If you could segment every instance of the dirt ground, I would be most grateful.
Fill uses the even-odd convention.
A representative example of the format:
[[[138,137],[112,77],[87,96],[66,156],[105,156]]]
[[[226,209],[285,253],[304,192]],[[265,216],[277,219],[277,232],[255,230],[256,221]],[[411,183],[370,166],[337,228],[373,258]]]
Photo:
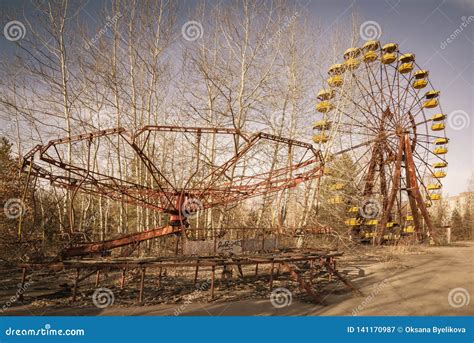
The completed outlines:
[[[199,292],[180,283],[179,277],[170,277],[167,285],[157,290],[155,280],[148,280],[145,290],[145,305],[136,306],[137,286],[136,278],[131,275],[128,282],[134,285],[122,291],[117,291],[117,281],[111,274],[109,283],[100,286],[114,289],[115,303],[101,310],[92,304],[91,298],[94,287],[93,283],[83,285],[76,303],[70,304],[70,288],[64,286],[70,281],[63,275],[48,273],[37,275],[25,292],[25,301],[8,302],[17,287],[21,275],[5,269],[0,272],[0,305],[0,315],[145,315],[152,316],[195,315],[199,316],[258,315],[340,315],[344,316],[365,315],[419,316],[424,315],[474,315],[474,289],[474,242],[458,242],[450,246],[436,247],[382,247],[374,251],[369,248],[345,252],[345,256],[338,260],[338,270],[360,288],[364,296],[354,295],[340,282],[322,282],[318,291],[324,298],[325,306],[312,304],[309,298],[286,276],[282,275],[274,281],[274,288],[283,287],[290,289],[292,293],[291,304],[282,308],[275,308],[269,300],[268,277],[264,273],[256,280],[252,277],[226,285],[217,284],[216,298],[210,302],[207,291]],[[451,305],[448,297],[452,290]],[[244,269],[244,274],[253,273]]]

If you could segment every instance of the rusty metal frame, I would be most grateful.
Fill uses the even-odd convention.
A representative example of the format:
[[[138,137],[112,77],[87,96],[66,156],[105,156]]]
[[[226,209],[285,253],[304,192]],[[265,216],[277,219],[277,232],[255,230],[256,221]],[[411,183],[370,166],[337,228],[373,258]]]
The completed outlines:
[[[183,213],[183,205],[186,199],[196,198],[202,201],[202,209],[226,205],[261,195],[292,188],[303,182],[322,176],[323,159],[321,152],[308,143],[260,132],[253,134],[234,129],[222,128],[166,126],[146,126],[136,131],[130,131],[120,127],[88,133],[49,141],[45,146],[37,145],[24,156],[22,170],[38,178],[47,179],[52,185],[71,190],[74,197],[78,191],[87,194],[104,196],[111,199],[169,214],[171,226],[166,226],[153,229],[99,242],[74,243],[63,250],[61,256],[66,257],[103,253],[111,249],[126,246],[137,247],[142,241],[173,234],[181,235],[188,226],[187,218]],[[198,144],[203,134],[216,134],[231,135],[235,139],[242,138],[243,142],[230,158],[212,170],[192,186],[187,186],[196,173],[190,176],[181,190],[175,187],[145,153],[145,147],[152,132],[165,132],[191,133],[196,135]],[[90,169],[91,146],[94,139],[119,136],[130,146],[152,176],[155,184],[151,186],[133,182]],[[242,175],[237,178],[223,181],[223,175],[261,141],[269,141],[303,149],[302,157],[296,162],[289,159],[286,166],[277,168],[266,173]],[[87,141],[88,157],[87,168],[64,160],[58,149],[62,144]],[[73,218],[73,201],[69,202],[69,215]],[[74,224],[71,220],[70,230],[73,231]],[[53,172],[53,166],[60,170]],[[35,156],[40,163],[35,163]],[[40,164],[47,164],[43,168]]]
[[[112,199],[121,201],[166,213],[175,214],[181,210],[176,205],[175,198],[180,195],[210,200],[202,202],[204,209],[240,201],[249,198],[294,187],[303,182],[322,176],[322,154],[310,144],[261,132],[254,134],[244,133],[236,129],[218,128],[166,126],[146,126],[135,132],[128,131],[123,128],[117,128],[92,132],[61,139],[52,140],[43,146],[37,146],[25,155],[23,161],[23,171],[30,165],[34,176],[49,180],[53,185],[86,193],[103,195]],[[178,189],[172,185],[155,165],[151,161],[140,146],[136,143],[140,135],[154,131],[169,132],[194,133],[199,135],[208,133],[233,135],[244,138],[245,143],[231,158],[213,170],[195,184],[203,186],[199,188],[192,188]],[[87,170],[81,166],[69,164],[60,157],[57,147],[62,144],[90,140],[113,135],[120,135],[136,153],[155,180],[156,187],[149,187],[95,171]],[[271,171],[271,177],[267,174],[255,175],[248,175],[222,183],[222,175],[258,143],[264,140],[271,141],[301,147],[312,154],[303,161],[292,163],[286,167]],[[58,168],[67,173],[52,173],[34,162],[35,155],[39,155],[39,161]],[[299,174],[287,176],[289,171],[297,171],[302,170]],[[51,149],[56,152],[57,157],[53,157],[50,153]]]
[[[416,175],[416,170],[413,157],[411,143],[407,133],[404,137],[405,149],[407,180],[410,180],[408,186],[409,199],[414,199],[410,201],[411,208],[414,219],[417,218],[415,221],[415,227],[417,231],[421,230],[421,226],[419,222],[418,215],[418,209],[419,209],[427,227],[428,236],[431,236],[433,233],[433,226],[423,198],[420,192]],[[418,226],[416,226],[416,221],[418,221]]]
[[[62,251],[62,255],[66,257],[79,256],[102,253],[108,250],[142,242],[148,240],[159,237],[173,234],[181,231],[181,227],[164,226],[141,232],[138,232],[126,235],[116,239],[111,239],[98,242],[90,242],[77,246],[69,247]]]
[[[320,250],[312,250],[295,253],[282,252],[278,253],[224,257],[220,256],[170,257],[145,258],[141,259],[131,258],[102,259],[98,260],[90,259],[60,261],[48,264],[34,263],[22,263],[18,265],[22,272],[22,283],[26,278],[27,270],[42,270],[47,269],[55,271],[66,271],[71,270],[75,271],[73,282],[73,289],[71,301],[75,301],[80,282],[96,274],[95,284],[98,288],[100,281],[100,270],[121,271],[120,284],[120,289],[125,288],[125,275],[128,270],[138,270],[140,274],[138,298],[138,303],[143,303],[146,270],[158,269],[160,285],[161,283],[162,269],[183,268],[191,268],[194,272],[190,282],[197,283],[199,271],[205,268],[211,268],[211,286],[209,290],[211,301],[215,295],[215,286],[216,268],[226,268],[230,266],[237,267],[242,278],[243,277],[242,266],[250,266],[255,265],[257,271],[258,265],[270,265],[269,290],[272,290],[274,279],[273,272],[276,264],[278,267],[277,275],[280,275],[280,266],[287,270],[290,277],[297,283],[299,287],[311,297],[315,303],[324,305],[323,298],[313,290],[311,280],[307,281],[303,279],[294,263],[301,262],[308,262],[311,269],[317,260],[320,266],[326,268],[330,282],[333,275],[352,291],[362,295],[360,290],[337,271],[335,258],[342,256],[343,252],[332,252]],[[85,270],[86,274],[81,277],[81,270]],[[259,276],[256,271],[254,277]]]
[[[428,236],[433,235],[433,226],[424,201],[419,189],[415,165],[412,152],[412,144],[409,133],[404,133],[399,136],[399,140],[398,151],[393,175],[392,188],[387,199],[387,204],[383,212],[381,220],[378,226],[377,234],[374,241],[378,244],[382,243],[386,225],[390,219],[392,208],[393,208],[397,193],[400,189],[400,185],[402,165],[403,160],[406,174],[406,191],[408,196],[408,200],[412,216],[414,221],[415,229],[421,238],[421,222],[420,213],[426,224]]]

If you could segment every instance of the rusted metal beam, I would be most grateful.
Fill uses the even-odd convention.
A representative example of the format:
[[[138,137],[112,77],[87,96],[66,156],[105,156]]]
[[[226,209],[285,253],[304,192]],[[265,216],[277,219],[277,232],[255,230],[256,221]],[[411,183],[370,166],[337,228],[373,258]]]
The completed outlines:
[[[292,278],[298,283],[300,288],[305,291],[308,295],[312,297],[315,303],[324,305],[323,300],[321,297],[314,292],[310,285],[307,284],[299,274],[297,270],[296,266],[290,264],[285,262],[286,263],[282,263],[282,266],[287,269],[290,274],[291,278]]]
[[[382,244],[384,234],[388,220],[389,220],[391,213],[400,185],[401,170],[401,166],[404,148],[404,144],[403,137],[400,137],[398,150],[396,163],[392,181],[392,188],[388,200],[387,205],[383,212],[382,218],[379,225],[379,229],[377,234],[374,241],[378,244]]]
[[[199,269],[199,265],[196,265],[195,269],[194,282],[194,286],[196,286],[198,277]]]
[[[115,128],[107,129],[77,135],[73,135],[73,136],[49,141],[45,146],[41,148],[41,155],[53,145],[64,144],[84,140],[99,137],[126,132],[126,129],[119,127]]]
[[[96,260],[65,260],[61,262],[57,262],[44,264],[28,263],[22,263],[18,264],[18,268],[41,269],[47,268],[53,270],[58,270],[74,268],[88,268],[93,269],[102,268],[106,269],[139,268],[142,266],[158,268],[193,267],[199,266],[200,267],[223,266],[235,265],[235,261],[215,256],[216,257],[194,258],[187,256],[183,257],[163,258],[149,259],[151,258],[142,259],[126,259]],[[269,255],[251,256],[239,259],[239,264],[244,265],[255,265],[276,263],[308,261],[312,259],[317,259],[330,256],[336,257],[342,255],[342,252],[334,252],[330,253],[318,252],[315,253],[287,255],[281,254],[277,257],[273,254]]]
[[[172,234],[180,231],[181,227],[164,226],[166,227],[161,227],[142,232],[133,233],[116,239],[112,239],[100,242],[88,243],[80,246],[67,248],[62,252],[62,256],[67,257],[88,255],[95,253],[100,253],[112,249],[136,243],[137,242],[141,242],[158,237]]]
[[[140,284],[138,301],[141,305],[143,302],[144,284],[146,270],[147,269],[142,267],[140,270]]]
[[[80,270],[80,268],[76,268],[76,272],[74,281],[72,297],[71,302],[74,302],[76,299],[77,292],[79,280]]]
[[[96,273],[95,287],[97,288],[99,286],[100,280],[100,269],[98,269]]]
[[[79,276],[78,283],[79,283],[85,280],[94,274],[97,273],[98,269],[97,270],[93,270],[86,274],[80,277]]]
[[[214,295],[215,281],[215,266],[212,266],[211,273],[211,289],[210,287],[211,300],[214,299]]]
[[[409,188],[419,210],[425,221],[429,237],[432,236],[433,231],[433,227],[430,216],[426,208],[426,206],[419,189],[416,173],[415,165],[412,152],[409,136],[405,134],[405,145],[406,161],[407,173],[409,173],[410,183]],[[416,220],[414,225],[418,225],[415,229],[420,231],[421,227],[420,223],[416,224]],[[412,212],[414,219],[415,220],[415,216]],[[417,210],[416,212],[416,216],[418,216]]]
[[[329,273],[336,276],[339,279],[349,288],[354,292],[361,296],[365,296],[364,295],[361,290],[354,285],[348,280],[344,277],[334,268],[333,267],[330,262],[326,261],[325,260],[324,264]]]
[[[378,143],[376,143],[372,150],[372,153],[367,174],[366,173],[364,188],[363,192],[363,196],[367,196],[371,194],[374,186],[375,169],[377,165],[377,161],[379,156],[379,147]]]
[[[274,267],[275,263],[273,262],[271,264],[270,271],[270,275],[269,286],[271,292],[273,288],[273,283]]]
[[[408,153],[411,152],[411,143],[407,134],[403,137],[404,141],[405,161],[406,176],[407,190],[408,200],[415,227],[415,231],[421,230],[421,224],[418,211],[416,199],[416,176],[414,167],[409,160]]]
[[[123,290],[124,288],[125,282],[126,270],[124,267],[122,270],[121,276],[120,289]]]

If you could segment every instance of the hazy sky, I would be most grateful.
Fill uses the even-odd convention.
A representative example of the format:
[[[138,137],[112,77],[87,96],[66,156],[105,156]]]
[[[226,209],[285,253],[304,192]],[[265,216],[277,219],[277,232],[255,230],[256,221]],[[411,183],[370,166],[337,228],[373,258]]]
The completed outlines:
[[[351,25],[352,13],[357,13],[361,22],[374,21],[381,29],[380,39],[383,43],[397,42],[403,52],[412,52],[416,54],[416,60],[420,67],[430,71],[430,78],[435,88],[441,91],[440,100],[444,112],[452,117],[447,123],[447,135],[450,139],[448,156],[449,168],[447,177],[443,182],[445,192],[454,195],[466,190],[467,181],[474,169],[473,139],[474,121],[472,116],[474,105],[474,0],[430,0],[422,1],[377,0],[351,1],[339,0],[317,1],[302,0],[298,2],[307,9],[306,14],[321,22],[329,32],[335,23]],[[29,1],[4,1],[0,1],[1,7],[9,6],[28,7],[34,10]],[[99,1],[91,1],[84,8],[85,15],[89,15],[101,6]],[[8,42],[2,35],[0,49],[5,49]],[[190,7],[195,2],[189,2]],[[2,26],[6,23],[3,19]]]

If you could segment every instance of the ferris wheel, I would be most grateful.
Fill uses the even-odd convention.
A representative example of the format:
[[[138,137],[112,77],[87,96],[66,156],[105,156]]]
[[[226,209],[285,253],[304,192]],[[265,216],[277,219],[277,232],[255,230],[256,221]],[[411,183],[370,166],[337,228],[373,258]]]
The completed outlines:
[[[378,41],[368,41],[361,47],[351,47],[344,52],[343,61],[330,67],[328,73],[327,86],[318,92],[316,108],[319,118],[313,125],[314,133],[313,140],[324,153],[326,162],[326,184],[333,195],[327,200],[332,205],[345,207],[347,216],[344,223],[351,228],[352,234],[363,240],[373,240],[379,243],[388,240],[393,240],[405,235],[433,236],[433,226],[427,209],[433,202],[441,199],[442,180],[446,175],[446,158],[448,139],[445,133],[445,116],[439,102],[440,92],[433,87],[429,79],[429,72],[417,66],[414,53],[401,53],[397,44],[391,43],[382,46]],[[351,161],[349,173],[342,174],[336,162],[343,157]]]

